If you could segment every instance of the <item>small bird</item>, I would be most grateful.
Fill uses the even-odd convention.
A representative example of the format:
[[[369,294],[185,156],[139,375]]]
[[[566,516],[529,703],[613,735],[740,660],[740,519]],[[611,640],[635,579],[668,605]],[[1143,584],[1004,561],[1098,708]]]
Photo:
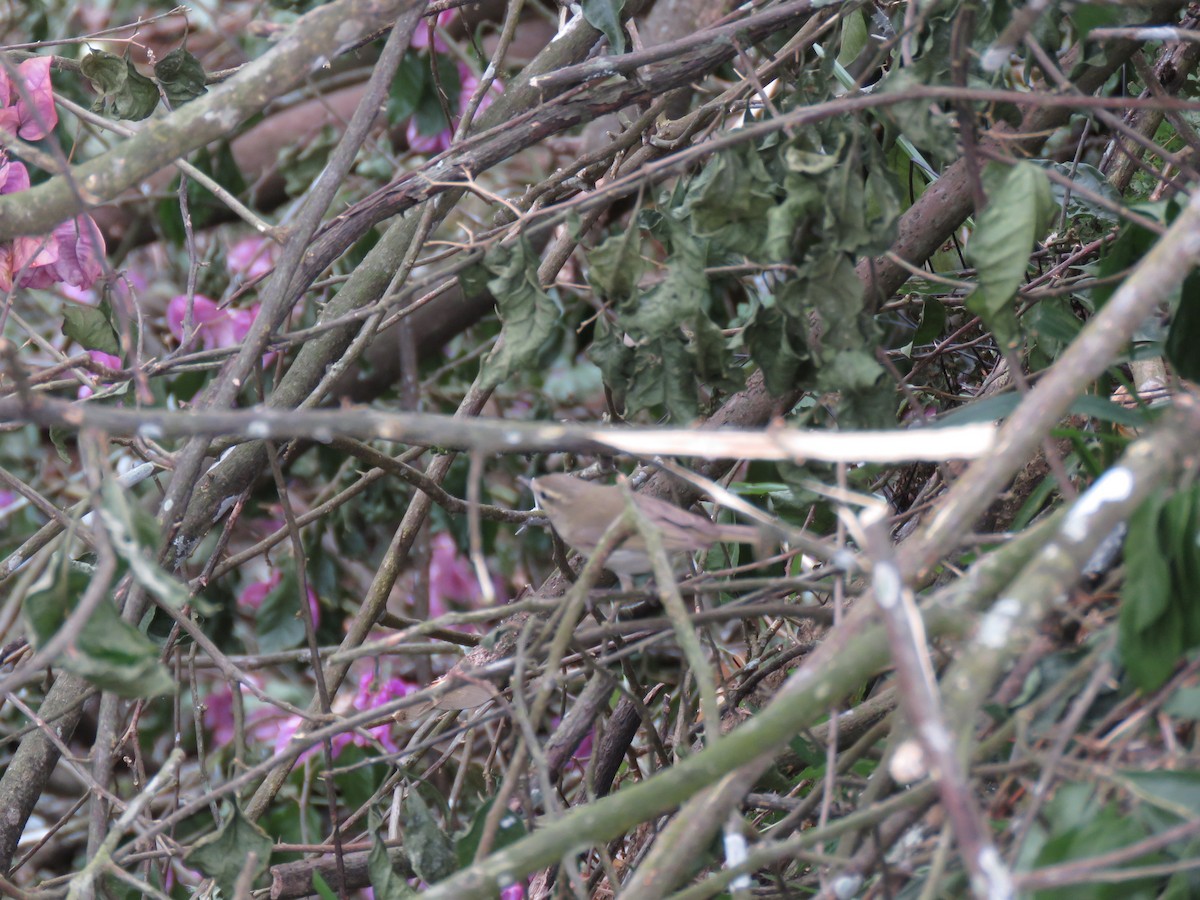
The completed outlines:
[[[605,531],[626,511],[625,494],[619,487],[594,483],[563,474],[552,474],[532,479],[530,485],[536,501],[564,542],[585,556],[591,556]],[[757,545],[763,538],[759,529],[749,526],[720,524],[659,499],[634,493],[633,502],[644,517],[657,528],[667,554],[674,559],[709,547],[718,542],[749,543]],[[624,540],[607,558],[605,567],[619,576],[626,587],[634,575],[651,572],[653,567],[643,539],[635,532]]]

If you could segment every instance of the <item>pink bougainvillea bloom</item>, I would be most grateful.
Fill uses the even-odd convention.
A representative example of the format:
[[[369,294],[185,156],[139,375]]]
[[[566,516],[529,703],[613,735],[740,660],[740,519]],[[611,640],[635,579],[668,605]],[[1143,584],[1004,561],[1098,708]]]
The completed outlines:
[[[445,601],[469,602],[477,599],[480,593],[478,583],[469,560],[459,554],[454,539],[449,533],[442,532],[432,536],[429,572],[430,612],[434,617],[443,615],[450,610]]]
[[[220,747],[232,742],[234,735],[233,698],[227,682],[209,694],[204,700],[203,722],[214,747]],[[274,706],[264,704],[248,709],[245,724],[246,736],[248,740],[274,745],[282,731],[293,717]],[[262,703],[251,695],[248,688],[240,684],[239,688],[248,705]],[[263,688],[263,682],[258,676],[249,675],[256,687]],[[288,735],[295,731],[294,725]]]
[[[455,19],[456,10],[447,10],[438,14],[433,25],[433,49],[438,53],[445,53],[449,49],[443,38],[437,33],[437,29],[444,29]],[[425,18],[417,27],[412,36],[410,44],[410,49],[427,49],[430,45],[430,20]]]
[[[350,702],[351,709],[342,708],[343,715],[374,709],[392,700],[404,697],[418,690],[418,686],[397,677],[382,678],[377,680],[370,670],[359,676],[358,688]],[[397,752],[399,748],[391,734],[392,723],[384,723],[367,729],[370,739],[357,731],[346,731],[334,737],[332,742],[333,756],[337,756],[346,746],[355,745],[366,747],[374,746],[376,742],[388,752]],[[301,725],[301,720],[293,715],[282,723],[275,741],[275,751],[278,755],[285,749]],[[302,759],[320,750],[317,744],[302,753]]]
[[[96,350],[88,350],[88,355],[94,361],[110,369],[119,370],[123,367],[122,361],[119,357]],[[78,399],[84,399],[92,395],[95,391],[87,385],[80,385],[77,392]],[[109,386],[104,383],[103,387]]]
[[[458,109],[460,114],[465,110],[470,100],[480,83],[479,79],[469,67],[460,62],[458,66],[461,87],[460,92]],[[482,97],[476,113],[477,116],[490,107],[497,97],[503,93],[504,88],[502,82],[498,79],[493,79],[486,94]]]
[[[410,119],[406,127],[406,140],[413,151],[424,154],[435,154],[447,150],[451,145],[454,131],[457,127],[461,112],[465,110],[473,94],[480,82],[470,67],[460,62],[457,65],[461,88],[459,92],[457,111],[452,126],[432,135],[420,133],[415,116]],[[490,85],[488,91],[481,100],[476,116],[487,109],[503,91],[503,84],[495,78]]]
[[[353,708],[358,711],[370,710],[390,701],[404,697],[418,690],[418,686],[398,677],[393,677],[377,680],[372,672],[368,671],[360,675],[358,688],[352,701]],[[397,752],[399,748],[391,734],[391,723],[385,723],[368,729],[373,738],[390,753]],[[334,741],[335,752],[350,743],[367,746],[369,742],[359,734],[352,732],[347,732],[338,736]]]
[[[508,886],[501,891],[499,896],[501,900],[524,900],[526,893],[526,887],[524,883],[516,883]]]
[[[241,275],[248,280],[257,278],[268,273],[275,266],[280,250],[279,245],[265,237],[251,236],[240,239],[229,248],[227,255],[227,264],[231,273]]]
[[[104,271],[100,261],[105,251],[105,242],[96,224],[89,216],[83,215],[58,225],[48,238],[44,239],[48,260],[28,267],[20,279],[21,286],[38,289],[45,289],[61,282],[79,288],[90,288]]]
[[[246,586],[238,596],[238,605],[249,613],[257,612],[266,598],[283,581],[283,572],[276,568],[266,580],[252,583]],[[320,621],[320,608],[319,599],[312,587],[308,586],[306,591],[314,627],[318,626]]]
[[[256,304],[246,310],[230,309],[220,309],[215,302],[201,294],[195,294],[193,302],[193,327],[197,337],[204,349],[229,348],[239,346],[248,333],[256,318],[260,307]],[[184,339],[184,325],[187,309],[187,295],[176,295],[169,303],[167,309],[167,327],[181,343]],[[270,352],[263,355],[263,364],[267,365],[276,355]]]
[[[37,237],[23,236],[0,245],[0,290],[9,291],[15,283],[23,287],[43,289],[64,281],[74,287],[89,288],[104,272],[100,260],[105,251],[105,243],[97,226],[90,216],[82,215],[58,225],[50,235]],[[11,160],[0,150],[0,194],[10,194],[26,190],[31,186],[28,171],[22,163]]]
[[[15,134],[26,140],[35,141],[46,137],[57,124],[58,120],[53,98],[50,75],[52,60],[49,56],[39,56],[24,61],[17,67],[24,89],[24,96],[20,87],[12,83],[4,69],[0,69],[0,128]],[[26,96],[32,104],[26,102]]]

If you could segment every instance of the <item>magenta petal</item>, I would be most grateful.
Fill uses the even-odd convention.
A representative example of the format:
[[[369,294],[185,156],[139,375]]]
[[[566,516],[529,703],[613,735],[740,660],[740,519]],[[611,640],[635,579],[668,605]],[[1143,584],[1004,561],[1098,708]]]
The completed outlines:
[[[177,295],[170,300],[167,309],[167,321],[169,329],[179,341],[183,339],[183,324],[187,309],[187,295]],[[222,314],[218,309],[215,303],[204,295],[196,294],[194,298],[193,311],[194,326],[198,328]]]
[[[105,251],[104,239],[94,221],[88,216],[82,215],[61,224],[55,228],[52,237],[58,248],[58,258],[55,268],[56,280],[81,288],[90,288],[104,271],[100,261]]]
[[[0,194],[9,194],[26,190],[31,186],[28,171],[23,163],[15,161],[10,161],[6,159],[0,170]]]
[[[33,105],[27,104],[20,91],[13,86],[12,95],[20,122],[18,135],[27,140],[41,140],[57,125],[58,119],[54,105],[50,74],[52,60],[48,55],[27,60],[17,67],[25,86],[25,93]]]

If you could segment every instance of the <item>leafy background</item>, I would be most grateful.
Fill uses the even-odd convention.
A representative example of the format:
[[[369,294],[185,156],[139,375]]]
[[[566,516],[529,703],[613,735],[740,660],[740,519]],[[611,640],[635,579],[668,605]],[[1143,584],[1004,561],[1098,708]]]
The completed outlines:
[[[350,896],[716,896],[958,896],[1008,888],[1045,896],[1193,896],[1199,494],[1194,479],[1197,291],[1190,191],[1197,171],[1196,42],[1118,29],[1152,23],[1196,33],[1189,4],[954,2],[765,3],[736,13],[717,3],[583,2],[580,16],[541,2],[395,6],[359,39],[325,47],[353,0],[176,10],[121,1],[87,7],[36,1],[6,20],[0,98],[3,371],[0,375],[0,804],[0,891],[15,896]],[[785,539],[779,547],[713,549],[682,605],[643,584],[637,598],[568,592],[568,553],[530,516],[526,477],[588,467],[605,477],[651,462],[595,443],[665,425],[670,457],[750,501]],[[771,440],[794,429],[920,431],[925,459],[864,465],[797,460]],[[701,451],[709,424],[757,429],[761,459],[711,462]],[[968,464],[955,459],[946,426],[997,422],[1005,429],[990,453]],[[76,217],[74,190],[131,172],[136,183]],[[908,619],[877,610],[894,564],[912,593]],[[696,496],[660,475],[637,487],[686,503]],[[356,139],[351,119],[360,104],[382,112]],[[408,51],[393,57],[383,27],[395,21]],[[214,415],[198,438],[177,412]],[[600,423],[586,439],[557,423]]]

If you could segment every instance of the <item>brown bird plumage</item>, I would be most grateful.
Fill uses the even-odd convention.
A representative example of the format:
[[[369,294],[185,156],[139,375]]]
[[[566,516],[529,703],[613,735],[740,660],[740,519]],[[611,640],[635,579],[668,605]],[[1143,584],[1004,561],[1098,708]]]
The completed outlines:
[[[537,504],[546,514],[555,530],[569,546],[586,556],[591,556],[604,532],[626,511],[625,495],[619,487],[585,481],[562,473],[533,478],[531,486]],[[720,524],[659,499],[634,493],[633,500],[638,509],[658,530],[666,552],[674,558],[709,548],[717,542],[749,543],[756,544],[762,539],[759,530],[751,526]],[[652,571],[652,564],[641,536],[635,532],[623,541],[608,557],[604,566],[625,580],[631,576]]]

